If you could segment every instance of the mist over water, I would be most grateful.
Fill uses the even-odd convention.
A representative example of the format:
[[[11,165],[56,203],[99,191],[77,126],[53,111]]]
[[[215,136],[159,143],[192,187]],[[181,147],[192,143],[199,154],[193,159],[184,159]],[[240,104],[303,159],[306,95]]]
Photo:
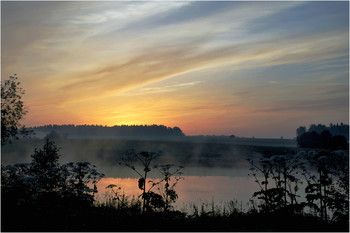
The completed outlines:
[[[114,184],[121,188],[122,192],[130,198],[141,194],[137,184],[139,175],[131,169],[120,164],[127,151],[134,150],[138,152],[144,151],[159,152],[159,156],[154,159],[151,164],[152,171],[148,174],[149,179],[161,179],[161,173],[153,166],[169,164],[176,166],[182,166],[181,172],[184,179],[179,181],[176,187],[176,191],[179,197],[176,203],[176,208],[182,208],[191,203],[198,203],[209,202],[222,203],[237,199],[244,207],[254,192],[258,188],[253,178],[248,176],[250,166],[247,160],[249,158],[257,158],[267,153],[283,153],[287,151],[293,151],[295,142],[291,140],[265,139],[234,139],[227,137],[184,137],[180,139],[173,138],[141,139],[137,138],[101,139],[60,139],[55,141],[60,149],[60,164],[85,161],[97,166],[98,171],[106,175],[98,184],[97,200],[104,201],[108,192],[106,188],[109,184]],[[5,145],[2,149],[2,164],[8,164],[30,162],[34,148],[41,148],[45,139],[33,138],[31,139],[23,139],[13,144]],[[144,169],[135,164],[138,171]]]
[[[86,161],[99,167],[113,167],[120,164],[119,163],[127,151],[134,150],[137,152],[145,151],[154,152],[160,152],[160,156],[153,162],[156,164],[169,164],[182,165],[185,167],[224,167],[228,168],[247,166],[246,158],[251,158],[258,157],[267,152],[281,154],[296,148],[295,140],[279,139],[232,139],[228,137],[186,137],[178,139],[170,138],[144,139],[136,138],[122,139],[62,139],[54,140],[60,149],[60,163]],[[44,143],[44,139],[34,138],[29,139],[22,139],[11,144],[2,146],[2,164],[8,164],[23,162],[30,162],[34,149],[42,147]]]

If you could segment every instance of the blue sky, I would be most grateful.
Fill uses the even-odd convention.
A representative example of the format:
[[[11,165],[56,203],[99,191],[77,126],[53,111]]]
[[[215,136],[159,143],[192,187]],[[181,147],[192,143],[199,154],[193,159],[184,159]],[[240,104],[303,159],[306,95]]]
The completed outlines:
[[[30,126],[53,123],[60,124],[164,124],[170,126],[179,126],[187,134],[218,134],[263,137],[294,137],[296,128],[301,125],[307,126],[313,123],[349,123],[349,2],[193,2],[187,1],[161,2],[1,2],[2,12],[2,78],[17,73],[26,92],[24,99],[29,111],[24,123]]]

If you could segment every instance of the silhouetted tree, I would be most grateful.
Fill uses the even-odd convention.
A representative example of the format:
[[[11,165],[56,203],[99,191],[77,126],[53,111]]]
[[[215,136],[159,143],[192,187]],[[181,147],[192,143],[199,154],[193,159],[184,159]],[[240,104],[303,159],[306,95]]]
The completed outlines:
[[[327,149],[331,148],[332,143],[331,139],[332,141],[332,136],[329,130],[325,130],[321,132],[320,137],[320,147]]]
[[[58,153],[59,149],[56,146],[54,142],[48,139],[47,138],[42,150],[35,148],[33,156],[31,155],[32,159],[30,171],[31,175],[35,176],[37,179],[37,184],[43,192],[52,192],[57,191],[62,186],[62,182],[65,182],[61,178],[60,173],[61,169],[58,161],[60,156]]]
[[[328,129],[327,126],[320,124],[311,124],[309,127],[308,132],[317,132],[319,134],[324,131]]]
[[[22,100],[22,95],[24,94],[24,90],[20,86],[20,82],[17,82],[18,78],[16,74],[9,77],[9,79],[4,81],[4,83],[1,83],[1,145],[5,144],[10,143],[12,138],[18,139],[18,134],[27,135],[30,133],[24,126],[22,126],[20,122],[26,114],[28,112],[24,108],[24,104]]]
[[[302,135],[302,134],[306,133],[306,127],[304,126],[299,127],[296,131],[297,138],[298,137]]]
[[[318,124],[319,125],[311,124],[307,132],[305,127],[299,127],[297,130],[297,142],[299,147],[304,148],[312,148],[335,149],[348,149],[349,126],[341,123],[340,125],[336,124],[330,124],[329,128],[324,125]]]
[[[348,146],[347,140],[345,136],[339,135],[335,135],[337,136],[333,136],[330,141],[331,141],[330,146],[331,149],[339,149],[348,150],[349,147]]]
[[[319,148],[320,146],[320,136],[317,132],[311,131],[313,132],[307,132],[303,134],[298,137],[297,138],[297,142],[300,147],[305,148]]]
[[[94,195],[97,191],[96,186],[97,181],[104,176],[96,171],[95,166],[91,166],[88,162],[71,163],[63,165],[59,165],[59,149],[51,139],[46,139],[42,149],[35,148],[31,164],[19,164],[2,166],[2,184],[2,192],[15,206],[20,200],[32,204],[40,202],[46,208],[52,207],[56,204],[72,203],[68,199],[74,200],[75,204],[84,203],[88,205],[92,205]],[[88,185],[93,185],[93,188],[89,188]]]
[[[347,138],[341,135],[333,136],[332,136],[329,130],[326,130],[321,132],[321,134],[318,133],[314,131],[304,133],[301,135],[297,137],[297,142],[299,147],[304,148],[313,148],[332,149],[343,149],[343,150],[348,148],[348,144],[346,139]]]
[[[330,125],[329,130],[331,133],[331,134],[335,136],[340,135],[345,137],[348,142],[349,138],[349,125],[347,125],[342,123],[339,125],[333,125],[335,124]]]

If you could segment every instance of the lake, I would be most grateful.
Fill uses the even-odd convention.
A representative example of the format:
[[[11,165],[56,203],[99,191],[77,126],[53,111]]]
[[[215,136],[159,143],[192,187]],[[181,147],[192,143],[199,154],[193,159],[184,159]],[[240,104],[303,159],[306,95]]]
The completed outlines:
[[[97,171],[106,175],[98,184],[98,191],[97,198],[102,201],[107,190],[104,188],[110,184],[116,184],[128,196],[138,196],[142,193],[138,188],[138,175],[128,167],[119,165],[126,150],[133,149],[137,151],[162,151],[162,155],[153,161],[151,165],[172,164],[185,167],[182,170],[184,179],[179,181],[175,189],[179,197],[175,205],[176,209],[187,208],[192,203],[197,204],[213,202],[217,205],[234,200],[242,203],[242,208],[246,208],[246,204],[254,192],[258,190],[258,185],[253,178],[248,176],[250,166],[246,158],[256,159],[265,154],[294,154],[296,149],[294,140],[280,139],[247,139],[223,137],[184,137],[183,139],[173,140],[155,139],[151,140],[127,139],[72,139],[56,140],[57,145],[60,149],[60,163],[86,161],[97,166]],[[2,147],[2,165],[17,163],[30,162],[34,148],[41,148],[44,143],[43,139],[33,138],[29,139],[23,139]],[[160,172],[154,169],[149,174],[150,179],[160,179]]]
[[[258,187],[253,178],[248,176],[248,169],[233,170],[231,169],[221,169],[189,168],[185,169],[184,170],[183,178],[178,183],[175,188],[178,195],[178,199],[174,205],[175,209],[182,210],[180,209],[189,208],[189,205],[194,204],[199,206],[203,203],[210,203],[214,201],[215,205],[222,205],[233,200],[236,200],[242,204],[242,208],[245,209],[249,200]],[[105,197],[106,187],[111,184],[114,184],[121,188],[119,192],[130,197],[135,196],[135,197],[139,196],[142,192],[138,187],[138,178],[120,178],[108,177],[100,180],[97,186],[99,192],[97,196],[98,200],[103,201]],[[186,171],[190,171],[189,174],[197,174],[203,171],[200,170],[207,170],[206,174],[196,175],[186,175]],[[157,192],[158,185],[152,188],[152,191]],[[155,178],[154,181],[159,181],[159,178]],[[217,175],[214,174],[216,169]]]

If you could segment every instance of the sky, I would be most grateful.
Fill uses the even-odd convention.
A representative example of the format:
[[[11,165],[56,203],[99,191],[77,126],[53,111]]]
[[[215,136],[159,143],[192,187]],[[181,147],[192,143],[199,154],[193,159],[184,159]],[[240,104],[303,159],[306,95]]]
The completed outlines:
[[[94,124],[111,126],[125,124],[161,124],[172,127],[178,126],[188,135],[232,135],[247,137],[278,137],[293,138],[297,127],[313,124],[349,123],[349,2],[304,2],[298,1],[272,2],[245,2],[175,1],[157,2],[147,1],[71,2],[5,2],[1,1],[1,74],[3,80],[16,73],[25,92],[23,99],[28,112],[23,122],[26,126],[37,126],[49,124]]]

